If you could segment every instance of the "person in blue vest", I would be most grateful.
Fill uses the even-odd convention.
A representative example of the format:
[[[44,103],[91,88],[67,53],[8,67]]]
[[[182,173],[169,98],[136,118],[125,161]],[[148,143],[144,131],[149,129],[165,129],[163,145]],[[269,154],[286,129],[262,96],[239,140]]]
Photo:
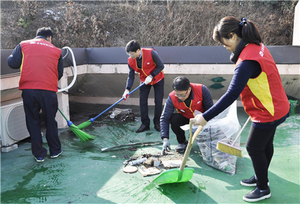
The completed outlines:
[[[58,108],[57,93],[58,80],[63,76],[63,62],[61,52],[61,50],[52,44],[53,34],[51,28],[43,27],[37,30],[35,39],[26,40],[19,43],[8,58],[7,62],[10,67],[14,69],[20,69],[19,89],[22,90],[23,107],[25,112],[27,128],[31,138],[31,145],[32,153],[37,162],[43,162],[47,154],[47,149],[43,147],[41,131],[40,109],[42,111],[46,128],[46,137],[50,152],[50,158],[56,158],[62,154],[61,143],[59,139],[57,123],[55,118]]]
[[[129,70],[126,87],[122,97],[126,100],[127,97],[134,82],[135,72],[139,73],[140,81],[146,83],[140,89],[140,112],[142,124],[136,131],[137,133],[145,131],[150,129],[150,119],[148,113],[148,97],[152,86],[154,89],[154,98],[155,106],[153,124],[154,122],[154,128],[158,131],[160,131],[160,118],[162,110],[164,90],[164,75],[163,68],[164,70],[164,65],[161,59],[158,54],[154,49],[150,48],[141,48],[138,42],[134,40],[129,41],[125,48],[126,52],[129,56],[128,60],[128,64]]]
[[[163,141],[163,147],[162,154],[171,149],[169,141],[169,126],[171,123],[171,128],[177,137],[178,145],[175,150],[175,151],[180,153],[184,153],[188,142],[185,136],[185,131],[180,128],[181,125],[189,124],[189,120],[194,117],[198,114],[207,111],[213,104],[211,93],[205,85],[201,84],[190,83],[188,78],[181,76],[177,76],[173,81],[172,87],[173,91],[169,93],[169,95],[166,101],[163,112],[160,119],[161,129],[161,137]],[[176,111],[174,114],[174,109]]]
[[[289,115],[290,106],[276,65],[269,51],[263,43],[259,32],[255,24],[245,18],[239,19],[231,16],[227,16],[220,20],[215,27],[213,37],[215,41],[219,42],[228,50],[232,52],[230,59],[235,64],[235,68],[233,77],[227,91],[214,106],[202,114],[196,116],[196,124],[204,126],[210,120],[224,110],[236,100],[240,94],[245,111],[251,118],[252,123],[246,145],[247,151],[252,161],[255,175],[248,179],[241,180],[241,185],[245,186],[256,187],[253,191],[243,196],[243,200],[249,202],[255,202],[271,197],[268,176],[268,170],[274,151],[273,141],[277,126],[286,120]]]

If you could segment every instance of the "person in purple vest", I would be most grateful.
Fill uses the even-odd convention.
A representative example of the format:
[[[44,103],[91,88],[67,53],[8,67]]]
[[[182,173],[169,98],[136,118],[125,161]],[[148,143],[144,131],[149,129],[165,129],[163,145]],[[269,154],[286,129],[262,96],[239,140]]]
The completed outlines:
[[[202,113],[209,109],[213,104],[211,93],[205,85],[201,84],[190,83],[188,78],[181,76],[177,76],[173,81],[172,87],[173,91],[169,93],[169,95],[166,101],[163,112],[160,119],[161,131],[161,137],[163,141],[163,147],[162,154],[165,154],[166,151],[171,149],[169,141],[169,124],[171,124],[171,129],[176,134],[177,140],[179,144],[174,151],[184,153],[188,142],[185,136],[185,131],[180,128],[181,125],[189,124],[189,120],[194,117],[198,114]],[[174,114],[174,110],[176,111]]]
[[[31,145],[32,153],[37,162],[43,162],[47,154],[47,149],[43,147],[41,132],[40,109],[42,111],[46,127],[46,137],[50,152],[50,158],[56,158],[62,154],[61,143],[59,139],[57,123],[55,117],[58,109],[57,92],[58,81],[63,75],[63,62],[60,48],[55,47],[52,43],[53,34],[51,29],[47,27],[37,29],[36,38],[24,41],[17,45],[7,60],[9,66],[14,69],[20,69],[21,73],[20,75],[19,88],[22,92],[23,103],[26,119],[27,128],[31,138]]]
[[[164,75],[163,68],[164,70],[164,65],[161,59],[158,54],[154,49],[150,48],[141,48],[138,42],[134,40],[129,41],[125,48],[126,52],[129,56],[128,61],[129,72],[126,87],[122,97],[126,99],[134,82],[135,72],[139,73],[140,81],[146,83],[140,89],[140,112],[142,124],[136,131],[137,133],[145,131],[150,129],[150,120],[148,114],[148,97],[152,86],[154,89],[154,97],[155,107],[153,123],[154,123],[154,128],[158,131],[160,131],[160,123],[159,123],[162,110],[163,99],[164,91]]]

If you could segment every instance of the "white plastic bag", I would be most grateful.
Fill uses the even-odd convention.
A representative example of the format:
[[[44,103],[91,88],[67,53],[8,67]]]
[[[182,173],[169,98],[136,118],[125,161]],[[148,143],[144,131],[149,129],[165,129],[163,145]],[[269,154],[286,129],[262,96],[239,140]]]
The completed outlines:
[[[206,164],[212,167],[227,173],[234,175],[235,173],[236,163],[237,157],[220,151],[216,149],[217,143],[220,140],[226,138],[234,139],[236,135],[240,128],[240,125],[237,116],[237,111],[236,100],[234,103],[221,113],[207,123],[199,134],[196,139],[198,145],[203,159]],[[239,141],[235,144],[239,146]]]

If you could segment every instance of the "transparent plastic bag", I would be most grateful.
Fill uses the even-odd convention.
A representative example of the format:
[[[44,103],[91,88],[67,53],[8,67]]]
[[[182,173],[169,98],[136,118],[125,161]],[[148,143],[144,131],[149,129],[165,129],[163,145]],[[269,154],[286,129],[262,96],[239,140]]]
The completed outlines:
[[[221,113],[217,116],[208,122],[196,138],[197,143],[199,147],[204,162],[208,165],[219,170],[233,175],[235,174],[236,164],[237,157],[220,151],[216,149],[217,143],[220,140],[225,138],[234,139],[236,135],[240,128],[237,116],[236,107],[236,100],[234,103]],[[239,141],[235,144],[239,146]]]

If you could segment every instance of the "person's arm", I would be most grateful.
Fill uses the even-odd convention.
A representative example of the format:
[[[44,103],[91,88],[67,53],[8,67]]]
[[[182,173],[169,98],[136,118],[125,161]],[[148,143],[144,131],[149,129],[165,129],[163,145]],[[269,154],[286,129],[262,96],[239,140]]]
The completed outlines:
[[[202,99],[203,97],[202,103],[204,111],[204,112],[206,111],[213,106],[213,100],[210,92],[206,86],[204,84],[202,87]]]
[[[129,65],[128,63],[128,65],[129,71],[127,80],[126,89],[129,90],[131,89],[134,82],[135,76],[135,72]]]
[[[245,87],[249,79],[260,73],[261,69],[261,68],[258,62],[254,61],[243,61],[236,67],[235,72],[232,79],[227,91],[218,101],[215,105],[213,105],[210,109],[203,113],[203,116],[206,121],[209,121],[223,111],[233,103],[239,96]]]
[[[60,80],[63,75],[63,68],[64,70],[63,64],[63,60],[62,55],[61,55],[58,61],[58,67],[57,65],[58,75],[58,80]]]
[[[15,48],[10,56],[8,57],[7,62],[9,66],[10,67],[14,69],[19,69],[22,63],[22,57],[21,44],[18,44]]]
[[[169,125],[171,117],[173,114],[174,110],[174,106],[172,101],[169,95],[168,97],[165,104],[162,114],[160,118],[161,136],[162,139],[166,138],[169,139]]]
[[[160,73],[164,68],[164,65],[161,59],[158,54],[155,50],[152,50],[151,52],[152,58],[155,64],[156,64],[156,68],[151,74],[152,77],[154,77]]]

